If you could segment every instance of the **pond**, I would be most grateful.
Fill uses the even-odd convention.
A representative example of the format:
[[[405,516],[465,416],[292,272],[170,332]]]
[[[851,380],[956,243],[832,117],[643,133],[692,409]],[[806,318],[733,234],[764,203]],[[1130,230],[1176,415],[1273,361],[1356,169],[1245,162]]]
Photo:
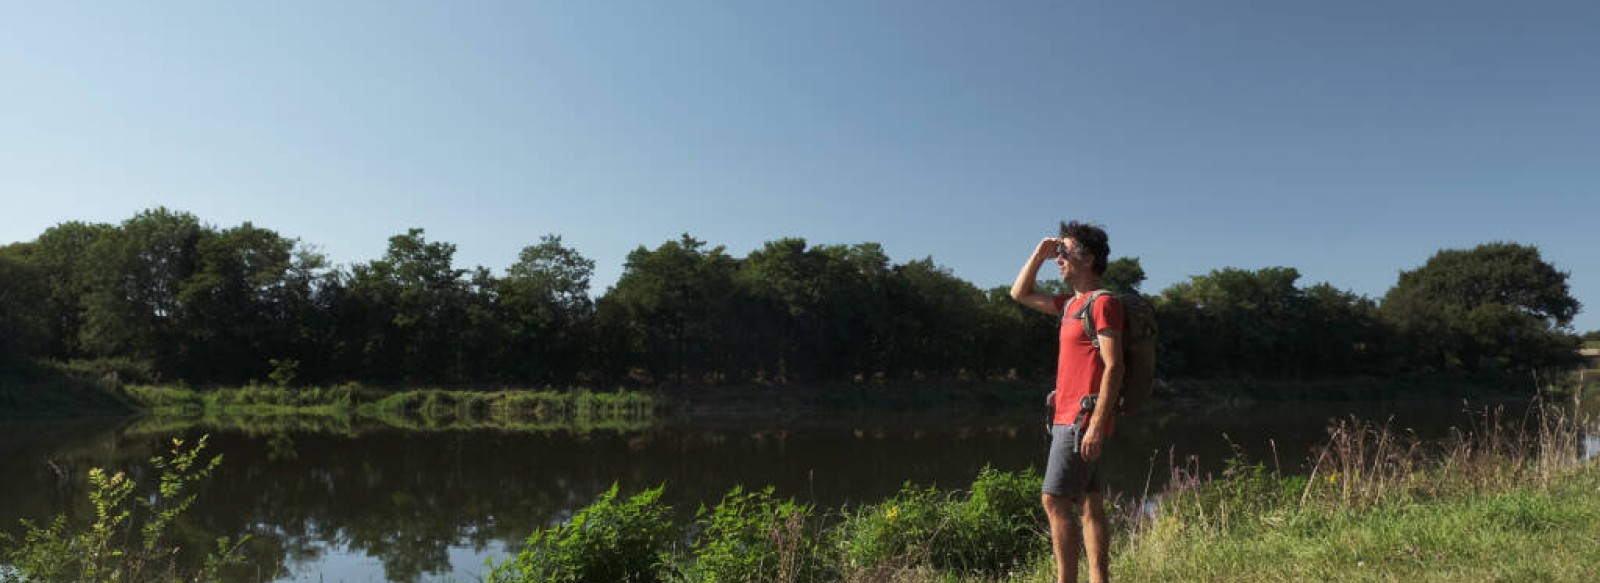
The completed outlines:
[[[814,503],[824,512],[885,499],[907,482],[950,489],[966,488],[984,465],[1007,471],[1041,466],[1046,447],[1042,411],[993,410],[970,415],[943,413],[828,413],[764,417],[671,418],[637,431],[556,431],[532,433],[343,427],[336,431],[259,431],[234,428],[199,428],[124,419],[0,425],[0,529],[16,533],[18,519],[41,521],[59,512],[87,516],[85,472],[95,466],[124,469],[143,485],[155,482],[147,459],[164,451],[172,438],[209,434],[209,450],[225,460],[201,491],[184,530],[197,541],[252,532],[248,578],[269,581],[476,581],[486,574],[485,558],[506,558],[536,528],[560,523],[616,482],[626,494],[665,483],[665,498],[683,523],[700,504],[712,505],[734,485],[773,486],[778,495]],[[1194,455],[1203,471],[1214,471],[1237,452],[1285,473],[1305,472],[1310,449],[1325,437],[1329,420],[1356,415],[1435,439],[1481,415],[1484,405],[1450,401],[1275,403],[1243,407],[1173,407],[1124,421],[1105,469],[1110,488],[1134,496],[1160,490],[1172,465]],[[1526,404],[1505,403],[1507,417],[1521,416]]]

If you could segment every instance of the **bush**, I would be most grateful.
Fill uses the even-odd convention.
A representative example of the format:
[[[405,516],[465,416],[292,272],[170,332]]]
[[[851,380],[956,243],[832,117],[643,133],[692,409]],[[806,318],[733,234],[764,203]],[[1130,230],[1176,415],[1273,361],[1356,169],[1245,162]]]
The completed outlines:
[[[649,583],[663,580],[668,547],[674,532],[669,508],[659,501],[663,488],[658,486],[618,503],[618,486],[614,484],[595,503],[585,508],[563,525],[537,531],[529,537],[523,550],[511,561],[491,566],[489,582],[587,583],[612,582]]]
[[[793,500],[774,500],[773,487],[755,492],[747,492],[737,486],[709,513],[703,505],[697,513],[697,523],[703,528],[694,546],[693,579],[707,583],[744,582],[785,582],[821,580],[825,569],[811,526],[814,506],[796,504]]]
[[[955,508],[954,523],[957,537],[950,537],[944,552],[934,556],[936,566],[961,568],[992,573],[997,573],[1020,566],[1034,554],[1045,550],[1048,533],[1045,526],[1047,519],[1040,501],[1040,477],[1030,469],[1020,473],[1001,472],[985,467],[974,482],[970,495]]]
[[[1038,476],[1031,469],[1020,474],[1000,472],[987,467],[981,470],[969,494],[965,498],[907,484],[887,501],[848,513],[837,529],[838,543],[848,567],[855,569],[894,568],[925,564],[936,568],[999,573],[1025,563],[1033,554],[1045,549],[1045,517],[1039,501]]]
[[[916,487],[908,482],[892,497],[880,503],[866,506],[854,511],[844,510],[844,518],[835,531],[845,565],[852,569],[867,569],[881,566],[890,567],[925,563],[930,550],[928,545],[947,528],[945,507],[948,498],[932,487]]]

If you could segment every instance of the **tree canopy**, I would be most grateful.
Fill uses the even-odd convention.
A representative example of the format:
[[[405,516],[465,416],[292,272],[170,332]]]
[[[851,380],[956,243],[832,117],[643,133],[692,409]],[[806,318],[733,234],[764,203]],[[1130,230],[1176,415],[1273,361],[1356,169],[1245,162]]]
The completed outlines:
[[[1006,286],[980,290],[927,257],[896,263],[876,243],[814,245],[801,238],[777,238],[739,257],[688,234],[629,253],[617,284],[596,297],[589,288],[596,263],[551,234],[526,247],[504,271],[455,265],[455,245],[428,239],[421,228],[394,235],[382,257],[347,267],[333,266],[311,246],[249,222],[225,229],[205,224],[190,214],[157,207],[116,225],[69,222],[50,228],[32,241],[0,247],[0,361],[116,359],[153,378],[208,384],[291,377],[300,382],[362,381],[384,384],[701,384],[935,378],[1048,380],[1053,372],[1058,321],[1012,302]],[[1580,308],[1559,271],[1530,246],[1492,242],[1469,250],[1442,250],[1421,267],[1404,273],[1380,302],[1322,283],[1303,286],[1294,267],[1222,268],[1186,279],[1152,296],[1161,330],[1159,368],[1168,377],[1312,378],[1411,372],[1502,375],[1571,363],[1580,339],[1567,328]],[[1111,261],[1103,282],[1113,289],[1138,290],[1147,276],[1137,257]],[[1047,281],[1039,289],[1060,294],[1060,283]]]
[[[1566,281],[1569,276],[1543,260],[1535,247],[1502,242],[1481,245],[1469,250],[1441,250],[1418,269],[1402,272],[1398,283],[1384,298],[1382,315],[1419,364],[1446,370],[1493,371],[1573,364],[1579,339],[1566,329],[1582,306],[1570,294]]]

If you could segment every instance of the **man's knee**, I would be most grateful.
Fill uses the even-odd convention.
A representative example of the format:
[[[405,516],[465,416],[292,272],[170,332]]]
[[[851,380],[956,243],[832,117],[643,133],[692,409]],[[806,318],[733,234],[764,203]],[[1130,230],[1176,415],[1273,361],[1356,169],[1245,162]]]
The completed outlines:
[[[1105,520],[1106,514],[1103,496],[1098,493],[1094,493],[1086,496],[1073,506],[1077,506],[1074,511],[1085,519],[1103,521]]]
[[[1078,506],[1078,500],[1069,498],[1062,496],[1049,493],[1042,493],[1042,504],[1047,513],[1060,517],[1064,517],[1075,514],[1075,507]]]

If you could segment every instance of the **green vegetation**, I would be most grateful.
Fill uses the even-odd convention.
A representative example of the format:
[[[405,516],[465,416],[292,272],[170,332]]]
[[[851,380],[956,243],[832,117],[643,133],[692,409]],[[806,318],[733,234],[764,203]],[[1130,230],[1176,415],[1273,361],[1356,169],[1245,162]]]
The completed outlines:
[[[25,532],[19,540],[0,532],[0,562],[10,566],[0,568],[0,580],[9,583],[69,581],[173,582],[184,581],[223,581],[222,569],[241,561],[241,551],[246,539],[218,538],[214,551],[197,556],[195,550],[185,549],[173,542],[175,532],[183,527],[181,517],[195,500],[197,488],[221,462],[221,456],[201,460],[207,439],[203,436],[190,448],[180,439],[172,440],[170,453],[154,457],[151,461],[159,473],[158,488],[149,494],[136,493],[137,484],[122,471],[109,475],[102,467],[89,470],[89,501],[95,512],[91,525],[71,525],[64,515],[59,515],[45,528],[23,521]]]
[[[751,492],[735,487],[714,509],[698,511],[694,541],[686,546],[675,542],[686,539],[670,521],[670,508],[660,502],[661,486],[620,501],[615,486],[567,523],[533,533],[517,557],[494,566],[489,579],[496,582],[547,581],[655,581],[680,580],[701,582],[883,580],[909,568],[925,567],[960,574],[998,575],[1023,567],[1029,558],[1045,550],[1041,527],[1044,517],[1038,503],[1038,476],[1030,472],[1015,474],[984,469],[967,493],[953,493],[907,484],[898,495],[880,503],[846,511],[836,524],[825,528],[812,507],[775,497],[771,489]]]
[[[1387,426],[1352,420],[1330,425],[1328,441],[1309,459],[1310,475],[1283,476],[1261,464],[1235,458],[1219,476],[1201,476],[1191,467],[1173,467],[1169,489],[1148,500],[1114,499],[1113,573],[1122,581],[1430,581],[1497,580],[1587,581],[1600,552],[1592,543],[1600,533],[1600,462],[1579,460],[1579,425],[1553,407],[1542,407],[1523,426],[1487,411],[1473,427],[1439,443],[1426,443]],[[714,510],[701,510],[692,536],[649,529],[648,539],[620,546],[609,532],[666,525],[668,512],[655,488],[621,503],[615,487],[571,522],[535,533],[517,557],[495,568],[491,581],[589,580],[585,565],[613,564],[604,554],[627,551],[630,571],[606,573],[610,580],[659,581],[855,581],[946,582],[1039,581],[1052,577],[1035,474],[984,470],[964,493],[908,484],[889,500],[845,510],[825,522],[808,507],[776,498],[771,490],[732,490]]]
[[[1129,581],[1440,581],[1589,581],[1600,554],[1590,542],[1600,535],[1600,504],[1594,491],[1600,486],[1600,472],[1591,466],[1541,487],[1525,486],[1411,504],[1394,504],[1362,512],[1339,513],[1296,510],[1293,506],[1280,506],[1261,516],[1235,516],[1233,527],[1210,531],[1190,525],[1166,526],[1171,532],[1147,535],[1138,548],[1128,549],[1117,558],[1118,578]]]
[[[926,566],[944,571],[997,575],[1019,568],[1032,556],[1045,551],[1045,516],[1039,500],[1039,476],[1033,472],[1007,473],[984,468],[966,493],[952,493],[907,484],[890,500],[846,512],[835,531],[843,571],[857,574],[884,573],[908,566]]]
[[[1590,543],[1600,532],[1599,467],[1595,461],[1579,462],[1578,426],[1549,407],[1537,412],[1543,418],[1525,431],[1510,429],[1494,414],[1486,414],[1473,430],[1439,444],[1425,444],[1389,428],[1349,421],[1330,427],[1330,440],[1318,455],[1309,478],[1275,476],[1259,465],[1235,464],[1218,480],[1200,481],[1180,471],[1177,486],[1163,497],[1159,511],[1151,519],[1135,521],[1118,547],[1114,566],[1122,580],[1257,581],[1527,580],[1584,581],[1600,552]]]
[[[489,581],[531,581],[561,583],[612,581],[651,583],[663,580],[668,548],[674,528],[668,507],[658,501],[663,488],[650,489],[619,502],[617,486],[613,485],[598,501],[582,510],[564,524],[550,529],[540,530],[529,537],[525,548],[514,560],[492,566]]]
[[[1191,466],[1173,466],[1168,489],[1149,499],[1114,498],[1113,564],[1120,581],[1524,580],[1584,581],[1600,553],[1592,544],[1600,532],[1600,462],[1580,460],[1581,425],[1551,406],[1512,419],[1487,411],[1472,426],[1438,442],[1426,442],[1387,426],[1352,420],[1330,425],[1327,441],[1310,455],[1305,475],[1283,475],[1263,464],[1236,458],[1219,476],[1203,475]],[[978,582],[1047,580],[1049,568],[1035,474],[985,471],[959,492],[909,484],[890,498],[825,514],[768,490],[734,489],[713,508],[701,508],[691,524],[677,525],[659,487],[630,497],[614,487],[590,506],[558,525],[535,530],[515,556],[491,567],[490,581],[829,581]],[[194,446],[174,442],[171,453],[152,460],[161,478],[139,489],[123,474],[91,471],[91,514],[78,525],[61,518],[2,542],[0,580],[212,580],[247,547],[226,538],[205,558],[210,542],[175,551],[186,526],[183,513],[218,460],[203,458],[204,438]],[[182,403],[181,391],[160,393]],[[550,525],[548,517],[527,523]]]
[[[629,253],[617,284],[595,298],[588,289],[595,264],[551,235],[526,248],[503,273],[454,266],[455,245],[427,240],[420,228],[391,237],[383,257],[346,267],[331,266],[308,245],[249,223],[229,228],[208,226],[192,215],[158,207],[116,224],[63,223],[32,240],[0,247],[0,371],[47,361],[93,382],[226,386],[262,382],[288,389],[353,381],[402,389],[429,386],[770,386],[1012,380],[1045,384],[1053,369],[1054,320],[1019,306],[1003,287],[981,290],[926,258],[895,264],[877,243],[814,246],[797,237],[772,240],[740,257],[687,235]],[[1563,274],[1528,245],[1493,242],[1467,250],[1444,250],[1401,278],[1379,302],[1321,283],[1303,287],[1295,268],[1220,269],[1180,282],[1152,297],[1161,329],[1159,374],[1165,378],[1293,381],[1361,377],[1482,377],[1509,386],[1575,364],[1579,340],[1566,331],[1578,309]],[[1107,284],[1136,290],[1146,275],[1137,258],[1117,258],[1106,273]],[[37,398],[0,400],[0,407],[31,407]],[[57,390],[54,386],[24,383],[8,392]]]
[[[814,507],[776,498],[773,488],[747,492],[735,486],[714,509],[698,508],[696,523],[702,530],[690,550],[695,560],[687,569],[688,579],[708,583],[735,583],[750,579],[752,574],[769,574],[773,579],[782,581],[813,580],[825,571],[825,548],[819,541],[819,526]]]

